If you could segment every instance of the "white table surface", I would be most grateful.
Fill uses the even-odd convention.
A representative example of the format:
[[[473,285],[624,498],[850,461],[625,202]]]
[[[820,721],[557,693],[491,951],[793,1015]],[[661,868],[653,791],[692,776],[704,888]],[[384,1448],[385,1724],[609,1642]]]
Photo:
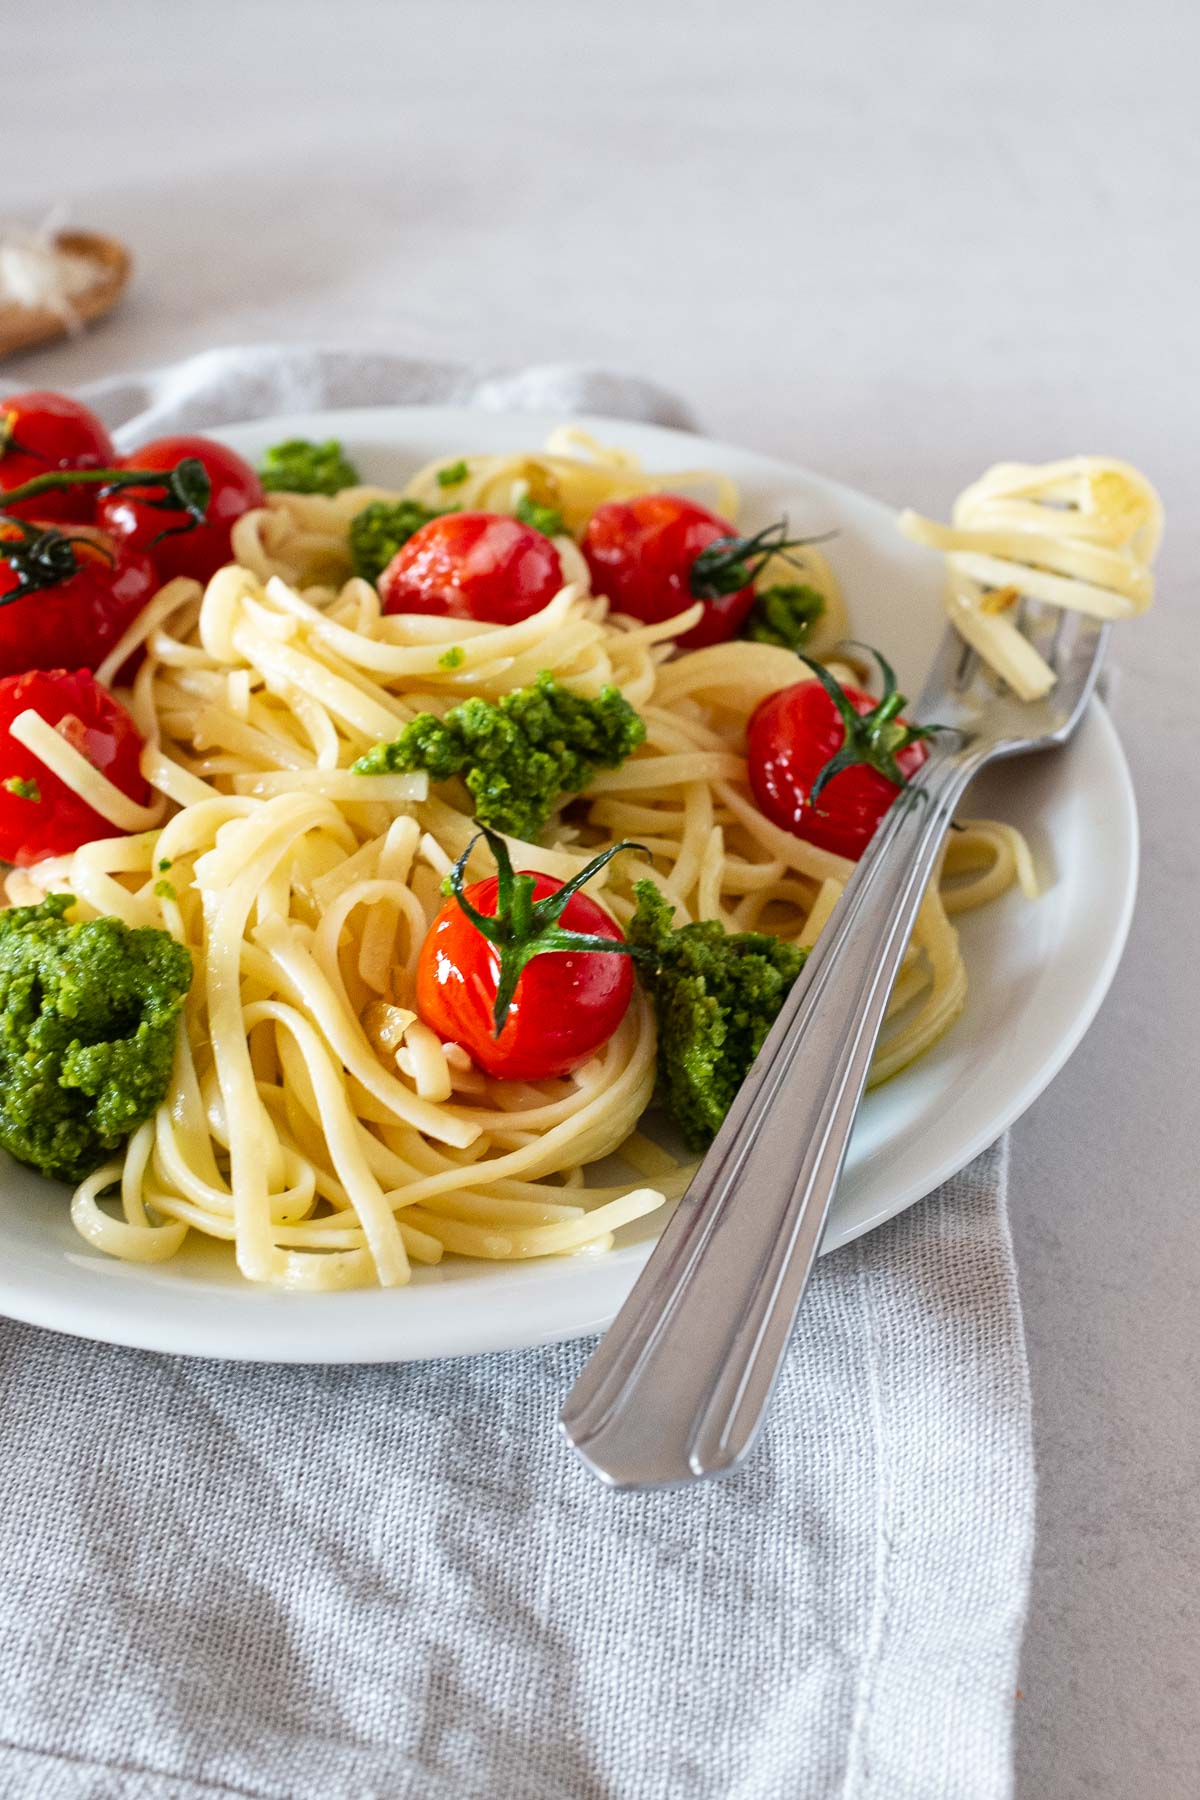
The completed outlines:
[[[120,234],[136,249],[138,279],[119,315],[80,341],[7,366],[2,386],[65,385],[225,342],[318,338],[496,363],[577,359],[646,372],[687,395],[711,432],[806,463],[886,498],[942,514],[960,486],[991,461],[1106,449],[1144,466],[1163,490],[1170,520],[1158,611],[1120,637],[1115,708],[1135,773],[1145,828],[1144,884],[1130,947],[1108,1005],[1068,1068],[1015,1131],[1012,1205],[1033,1374],[1040,1481],[1038,1546],[1018,1719],[1020,1800],[1191,1800],[1200,1790],[1200,1641],[1197,1634],[1200,1310],[1197,877],[1196,568],[1200,558],[1200,256],[1199,9],[1165,0],[1120,9],[1089,0],[985,9],[968,4],[628,4],[260,4],[51,3],[5,19],[3,210],[29,218],[61,198],[78,224]]]

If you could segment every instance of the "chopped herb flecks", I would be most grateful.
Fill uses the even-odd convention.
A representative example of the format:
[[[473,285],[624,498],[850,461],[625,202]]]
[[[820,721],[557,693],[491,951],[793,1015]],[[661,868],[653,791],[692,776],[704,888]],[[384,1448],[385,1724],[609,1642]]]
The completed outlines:
[[[793,650],[799,649],[811,636],[812,628],[825,612],[825,600],[817,589],[808,584],[788,583],[768,587],[757,595],[742,635],[750,640],[779,646]]]
[[[424,712],[411,721],[397,739],[374,747],[351,766],[361,775],[423,771],[439,782],[461,775],[472,796],[479,823],[529,842],[535,842],[561,796],[582,791],[599,768],[618,766],[645,738],[644,722],[615,687],[605,686],[594,699],[578,695],[543,671],[533,686],[516,690],[495,703],[476,696],[454,707],[443,717]]]
[[[320,443],[298,438],[284,441],[269,448],[264,452],[258,471],[263,487],[270,491],[333,495],[348,487],[359,485],[361,478],[356,468],[346,457],[341,444],[333,439]]]
[[[564,534],[565,526],[562,514],[553,507],[542,505],[532,500],[528,495],[524,495],[517,502],[514,508],[514,515],[517,519],[550,538]]]
[[[352,519],[349,529],[349,544],[353,572],[374,584],[397,552],[418,529],[440,514],[416,499],[406,498],[395,502],[379,501],[371,503]]]
[[[626,935],[637,951],[638,976],[653,1002],[658,1026],[658,1091],[660,1100],[675,1118],[690,1149],[701,1151],[711,1142],[757,1055],[808,953],[766,933],[729,933],[717,920],[706,920],[675,928],[671,904],[649,880],[634,885],[639,905]]]
[[[112,916],[71,924],[63,916],[74,903],[69,895],[55,894],[36,906],[0,911],[0,1142],[14,1157],[56,1179],[77,1183],[102,1163],[159,1104],[167,1091],[175,1052],[177,1020],[193,974],[190,953],[165,931],[144,927],[132,928]]]

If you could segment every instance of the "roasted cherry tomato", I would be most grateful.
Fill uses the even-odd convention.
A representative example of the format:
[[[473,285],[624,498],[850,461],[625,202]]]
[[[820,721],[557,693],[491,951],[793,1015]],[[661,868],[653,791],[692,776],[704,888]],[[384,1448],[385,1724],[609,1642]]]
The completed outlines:
[[[616,1031],[630,1003],[635,978],[629,955],[586,948],[590,941],[625,942],[615,922],[577,887],[616,852],[607,852],[572,882],[566,900],[555,905],[553,897],[565,891],[563,882],[541,874],[513,873],[502,838],[486,833],[502,874],[461,887],[461,862],[456,867],[460,888],[435,917],[418,959],[416,1006],[421,1017],[444,1041],[461,1044],[478,1066],[495,1077],[541,1080],[566,1075],[587,1061]],[[511,993],[498,1035],[496,1028],[497,997],[506,981]],[[584,934],[577,949],[570,949],[572,934]],[[530,946],[541,940],[546,948],[530,955]],[[480,925],[497,934],[492,942]]]
[[[909,726],[897,716],[904,697],[896,694],[890,668],[879,658],[885,674],[885,696],[878,701],[855,687],[841,687],[825,672],[765,697],[750,718],[747,741],[750,783],[759,808],[777,826],[821,848],[850,859],[858,859],[902,787],[927,759],[926,731]],[[814,800],[811,790],[824,779]]]
[[[40,475],[55,471],[110,467],[117,455],[105,427],[88,409],[67,396],[47,391],[28,391],[0,400],[0,490],[9,491]],[[17,516],[53,521],[91,521],[96,507],[96,488],[81,486],[71,491],[49,494],[16,505],[10,510]]]
[[[481,512],[441,514],[418,529],[399,550],[380,576],[378,585],[385,613],[421,613],[507,625],[519,622],[544,608],[564,584],[561,560],[550,538],[511,516]]]
[[[607,597],[613,610],[651,624],[673,618],[703,599],[706,608],[702,619],[678,640],[681,648],[696,649],[733,638],[753,605],[758,540],[740,538],[733,525],[691,500],[672,494],[648,494],[600,505],[589,520],[581,544],[591,575],[593,590]],[[786,547],[781,537],[774,549]]]
[[[212,485],[204,524],[195,525],[182,511],[168,511],[143,503],[152,497],[149,490],[131,488],[108,495],[97,506],[97,522],[114,537],[151,554],[164,580],[181,574],[205,582],[231,558],[231,529],[246,512],[264,504],[264,493],[255,469],[233,450],[207,437],[178,435],[159,439],[139,447],[120,462],[127,469],[170,469],[187,457],[201,462]]]
[[[52,855],[65,854],[94,839],[116,835],[116,828],[88,805],[9,733],[9,726],[18,715],[31,707],[114,784],[138,804],[148,804],[149,789],[140,771],[139,757],[144,741],[128,712],[85,670],[61,670],[35,671],[0,679],[0,859],[26,867]]]
[[[61,667],[64,662],[94,670],[160,584],[156,568],[147,555],[115,542],[93,528],[20,527],[0,520],[0,676]]]

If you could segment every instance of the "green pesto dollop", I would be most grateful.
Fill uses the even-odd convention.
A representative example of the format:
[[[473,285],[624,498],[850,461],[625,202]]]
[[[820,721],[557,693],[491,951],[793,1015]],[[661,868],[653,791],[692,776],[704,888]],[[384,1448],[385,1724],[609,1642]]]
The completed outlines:
[[[635,884],[638,906],[626,936],[640,951],[635,960],[639,978],[654,1003],[658,1030],[658,1097],[679,1125],[688,1147],[701,1152],[712,1141],[763,1043],[808,953],[765,933],[728,933],[718,921],[706,920],[675,928],[671,905],[649,879]]]
[[[298,438],[286,440],[268,448],[263,454],[258,471],[263,488],[272,491],[333,495],[346,488],[359,485],[361,480],[358,470],[346,457],[341,443],[332,439],[320,443]]]
[[[594,699],[578,695],[543,670],[534,685],[514,690],[495,703],[477,696],[453,707],[442,719],[431,713],[418,714],[395,740],[377,745],[351,766],[362,775],[423,771],[439,782],[461,775],[475,802],[475,814],[480,823],[527,842],[535,842],[561,796],[584,790],[599,767],[617,767],[645,738],[645,723],[615,687],[606,685]]]
[[[768,587],[757,595],[742,635],[750,640],[797,650],[808,640],[814,624],[825,612],[825,601],[820,592],[809,584],[787,583]]]
[[[161,1103],[170,1080],[177,1020],[193,974],[190,952],[162,930],[130,927],[112,917],[70,925],[63,916],[73,902],[68,895],[52,895],[39,905],[0,912],[0,1144],[17,1159],[54,1178],[77,1183],[93,1170]]]
[[[536,502],[529,495],[522,495],[514,506],[514,517],[550,539],[564,534],[566,527],[561,512],[553,507]]]
[[[439,515],[439,511],[415,499],[406,498],[396,501],[373,501],[352,519],[349,529],[349,545],[354,574],[374,583],[395,554],[420,527]]]

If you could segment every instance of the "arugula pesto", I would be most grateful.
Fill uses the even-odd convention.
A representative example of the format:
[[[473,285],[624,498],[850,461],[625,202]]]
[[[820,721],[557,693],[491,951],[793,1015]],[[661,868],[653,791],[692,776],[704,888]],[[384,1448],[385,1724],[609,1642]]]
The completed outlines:
[[[634,884],[639,906],[627,930],[639,978],[654,1004],[658,1030],[658,1096],[679,1125],[689,1149],[703,1151],[715,1136],[806,958],[806,951],[762,933],[728,933],[716,919],[674,927],[672,905],[649,879]]]
[[[12,1156],[53,1178],[76,1182],[88,1175],[159,1105],[167,1090],[174,1054],[176,1022],[192,979],[190,952],[163,930],[130,927],[110,916],[72,925],[64,919],[72,898],[58,893],[36,906],[0,911],[0,1143]]]
[[[788,583],[770,586],[758,594],[742,634],[750,640],[797,650],[808,640],[815,624],[825,613],[825,601],[820,592],[809,584]]]
[[[353,573],[374,584],[397,552],[417,530],[439,515],[439,511],[411,498],[404,498],[397,501],[374,501],[353,517],[349,527],[349,546]]]
[[[562,514],[555,508],[537,503],[527,495],[523,495],[514,506],[514,517],[549,538],[565,534],[566,529]]]
[[[286,440],[268,448],[263,454],[258,471],[262,486],[269,491],[287,491],[299,493],[333,495],[346,488],[358,485],[361,480],[358,470],[346,457],[341,443],[333,439],[320,443],[298,438]]]
[[[509,692],[496,703],[476,696],[450,709],[444,717],[424,712],[411,721],[397,739],[374,747],[351,766],[360,775],[424,771],[438,782],[461,776],[473,798],[475,814],[481,824],[529,842],[535,842],[561,796],[584,790],[597,768],[618,766],[645,738],[645,723],[614,686],[605,686],[593,700],[560,685],[549,672],[540,673],[534,685]]]

